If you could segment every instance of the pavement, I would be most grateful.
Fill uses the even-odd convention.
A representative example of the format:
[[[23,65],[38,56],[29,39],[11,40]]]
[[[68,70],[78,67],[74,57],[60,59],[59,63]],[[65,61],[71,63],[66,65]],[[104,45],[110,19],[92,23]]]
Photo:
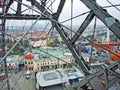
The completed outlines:
[[[34,73],[31,73],[30,78],[31,79],[26,79],[26,75],[24,74],[27,72],[20,71],[22,72],[18,72],[17,74],[12,74],[11,78],[9,79],[11,90],[36,90],[35,85],[35,77]],[[2,87],[4,83],[0,83],[0,90],[8,90],[7,87],[7,85],[4,85],[3,89]]]
[[[16,84],[15,88],[12,90],[36,90],[35,85],[35,77],[34,73],[31,73],[30,75],[30,79],[26,79],[26,77],[25,73],[23,74],[22,75],[20,79],[19,78],[18,84]]]
[[[50,86],[45,88],[45,90],[66,90],[60,85],[53,85],[55,86]]]

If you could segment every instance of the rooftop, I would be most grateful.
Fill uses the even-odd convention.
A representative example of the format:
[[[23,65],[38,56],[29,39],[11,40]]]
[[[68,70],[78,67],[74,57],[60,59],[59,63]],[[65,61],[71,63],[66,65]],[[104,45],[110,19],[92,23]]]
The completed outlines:
[[[51,70],[53,71],[40,72],[36,73],[38,74],[36,75],[38,84],[43,87],[54,85],[61,84],[65,82],[66,82],[63,78],[62,80],[61,74],[55,70]]]
[[[58,50],[54,49],[41,48],[39,49],[33,49],[33,53],[39,54],[43,54],[42,55],[47,53],[54,56],[59,56],[63,54],[63,51]]]
[[[78,78],[84,77],[84,75],[81,71],[74,67],[73,68],[63,69],[60,68],[55,70],[42,72],[38,72],[36,75],[37,80],[37,84],[38,84],[43,87],[45,87],[59,84],[66,83],[70,80],[68,79],[73,79],[77,77]]]

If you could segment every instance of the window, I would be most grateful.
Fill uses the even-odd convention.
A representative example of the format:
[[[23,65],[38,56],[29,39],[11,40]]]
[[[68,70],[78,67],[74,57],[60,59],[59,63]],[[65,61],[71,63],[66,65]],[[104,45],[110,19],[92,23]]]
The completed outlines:
[[[25,63],[26,64],[27,64],[26,60]]]

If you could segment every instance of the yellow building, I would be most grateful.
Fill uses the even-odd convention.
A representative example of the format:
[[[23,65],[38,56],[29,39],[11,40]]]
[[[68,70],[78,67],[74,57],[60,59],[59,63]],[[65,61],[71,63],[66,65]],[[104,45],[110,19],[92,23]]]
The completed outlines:
[[[73,63],[75,60],[70,57],[63,55],[62,54],[59,58],[61,59],[53,58],[55,57],[43,56],[39,56],[38,54],[34,55],[34,59],[26,59],[25,62],[25,66],[26,70],[30,69],[28,70],[39,71],[44,71],[60,68],[66,68],[68,65],[68,63]]]

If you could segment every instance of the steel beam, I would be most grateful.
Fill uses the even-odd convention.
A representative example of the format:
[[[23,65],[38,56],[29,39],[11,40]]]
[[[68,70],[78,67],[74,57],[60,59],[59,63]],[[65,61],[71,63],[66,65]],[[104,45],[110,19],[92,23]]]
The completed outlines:
[[[75,48],[71,43],[69,37],[65,34],[68,32],[65,32],[61,25],[57,23],[52,21],[53,26],[55,26],[56,30],[57,30],[64,41],[69,49],[73,55],[76,61],[86,75],[88,75],[88,70],[89,70],[84,61],[83,58],[80,57]],[[53,14],[53,19],[57,21],[58,21],[58,19],[60,15],[60,13],[61,13],[65,3],[65,0],[61,0],[58,8],[57,12]],[[81,59],[82,59],[82,60],[81,61]]]
[[[112,80],[108,82],[108,86],[105,88],[108,89],[109,88],[117,82],[117,81],[120,82],[120,79],[116,78],[112,79]]]
[[[34,6],[37,8],[39,9],[37,10],[40,10],[45,16],[50,17],[51,15],[51,13],[46,10],[46,9],[41,6],[43,5],[40,5],[36,0],[32,0],[30,1],[33,5]]]
[[[74,88],[78,88],[75,90],[80,90],[78,89],[83,87],[81,86],[83,86],[89,83],[89,84],[92,83],[93,85],[96,84],[92,81],[94,81],[94,78],[100,78],[100,76],[104,77],[106,80],[107,78],[106,77],[109,77],[109,73],[110,75],[113,73],[109,71],[114,68],[115,71],[116,67],[120,66],[119,65],[118,63],[112,64],[111,64],[111,65],[104,69],[102,69],[99,71],[95,73],[85,77],[86,78],[84,78],[79,82],[75,85],[74,85],[72,90],[74,90]],[[111,87],[109,86],[113,86],[112,85],[116,83],[114,82],[120,82],[120,79],[118,75],[117,77],[118,73],[115,74],[111,76],[115,77],[114,78],[110,80],[108,81],[110,82],[105,82],[105,86],[103,87],[102,85],[101,88],[106,88],[106,90],[109,88]],[[95,88],[97,87],[96,86],[92,86],[94,89],[95,90],[99,90]],[[101,83],[99,81],[95,81],[97,83]],[[104,89],[99,89],[102,90]]]
[[[55,20],[58,21],[60,15],[64,6],[66,0],[61,0],[56,13],[53,14]]]
[[[80,57],[76,51],[75,49],[70,42],[69,38],[66,36],[66,33],[60,24],[56,23],[55,21],[59,21],[58,20],[58,19],[63,8],[66,0],[61,0],[58,8],[57,12],[53,14],[53,15],[48,12],[45,8],[41,8],[43,7],[35,0],[33,1],[33,5],[38,8],[41,12],[43,12],[44,15],[49,17],[51,21],[53,25],[53,28],[54,26],[59,33],[62,38],[71,52],[73,55],[76,61],[86,75],[88,75],[88,67],[86,67],[86,66],[83,61],[82,61]],[[52,21],[51,19],[53,19]],[[54,21],[53,20],[56,20]]]
[[[66,36],[64,31],[62,27],[60,25],[53,22],[54,25],[55,23],[55,26],[56,30],[57,30],[64,41],[73,55],[77,63],[81,68],[86,75],[88,74],[88,70],[89,70],[86,66],[84,62],[83,62],[78,54],[75,49],[70,42],[70,41],[67,36]]]
[[[81,1],[90,9],[94,12],[94,14],[108,27],[120,40],[120,22],[109,14],[107,14],[109,13],[105,10],[99,5],[94,1],[96,0],[79,0]]]
[[[19,0],[17,7],[17,11],[16,14],[19,15],[21,14],[21,10],[22,6],[21,2],[22,4],[22,0]],[[20,1],[21,3],[19,3]]]
[[[0,19],[4,19],[13,20],[35,20],[39,18],[40,16],[41,18],[39,19],[42,20],[49,20],[49,18],[45,17],[41,17],[42,16],[40,15],[32,15],[22,14],[18,15],[14,14],[7,14],[3,16],[2,12],[1,14],[0,12]]]
[[[14,1],[15,0],[5,0],[4,5],[4,7],[5,5],[4,10],[6,14],[9,10],[9,8]]]
[[[6,44],[5,40],[6,42],[5,37],[5,26],[6,20],[4,19],[3,18],[1,24],[2,22],[2,42],[3,56],[2,56],[3,58],[6,54],[6,49],[5,48]],[[10,79],[8,73],[7,61],[5,57],[3,60],[4,61],[4,65],[5,75],[7,87],[8,90],[10,90]],[[5,5],[4,4],[3,5],[2,8],[2,13],[5,14],[5,9],[4,11]],[[4,3],[5,3],[5,0],[3,0],[3,3]]]
[[[91,81],[90,79],[90,84],[93,88],[95,90],[106,90],[104,86],[100,81],[98,77],[93,78]]]
[[[77,32],[78,33],[79,33],[79,34],[77,34],[75,34],[71,40],[72,45],[77,41],[80,36],[81,35],[78,35],[81,34],[82,34],[87,27],[93,19],[95,15],[92,11],[91,11],[86,18],[82,24],[79,28]]]

